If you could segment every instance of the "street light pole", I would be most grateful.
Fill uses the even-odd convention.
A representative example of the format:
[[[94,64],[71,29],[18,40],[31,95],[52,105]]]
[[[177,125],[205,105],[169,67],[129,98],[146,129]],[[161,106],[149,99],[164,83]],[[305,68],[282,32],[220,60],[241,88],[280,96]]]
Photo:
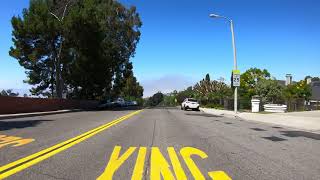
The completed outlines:
[[[234,59],[234,70],[238,70],[237,63],[237,55],[235,41],[234,27],[233,22],[232,20],[224,16],[216,15],[218,14],[210,14],[210,17],[215,18],[222,18],[227,20],[228,22],[229,20],[232,36],[233,53]],[[238,97],[238,88],[239,87],[235,86],[234,95],[234,112],[237,113]]]
[[[231,19],[230,21],[231,30],[232,36],[233,52],[234,56],[234,70],[238,70],[237,63],[237,56],[236,49],[235,40],[234,29],[233,22]],[[238,103],[237,99],[238,95],[237,96],[238,92],[238,88],[236,85],[234,92],[234,112],[237,113],[237,107]]]

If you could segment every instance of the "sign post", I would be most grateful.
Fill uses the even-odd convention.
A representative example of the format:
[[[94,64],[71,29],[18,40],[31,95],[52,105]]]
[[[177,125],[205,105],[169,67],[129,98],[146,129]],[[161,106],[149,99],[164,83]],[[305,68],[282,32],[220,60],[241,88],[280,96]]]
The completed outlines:
[[[238,95],[237,94],[238,88],[240,85],[240,70],[233,70],[232,73],[232,86],[235,87],[234,96],[234,112],[237,113],[238,100],[237,102]]]
[[[232,82],[234,87],[239,87],[240,85],[240,70],[233,70],[232,73],[233,77],[232,75]]]

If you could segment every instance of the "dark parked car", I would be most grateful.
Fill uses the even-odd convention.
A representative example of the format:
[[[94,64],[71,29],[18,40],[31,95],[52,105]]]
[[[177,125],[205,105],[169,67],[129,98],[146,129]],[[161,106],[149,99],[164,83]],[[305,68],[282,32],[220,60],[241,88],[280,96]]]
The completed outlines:
[[[116,107],[116,103],[111,101],[112,100],[103,100],[105,101],[101,101],[98,107],[98,109],[106,109]]]

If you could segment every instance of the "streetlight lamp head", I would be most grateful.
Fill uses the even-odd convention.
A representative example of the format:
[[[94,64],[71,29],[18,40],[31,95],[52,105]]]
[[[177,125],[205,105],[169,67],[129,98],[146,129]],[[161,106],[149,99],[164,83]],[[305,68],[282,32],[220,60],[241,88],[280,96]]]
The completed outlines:
[[[219,18],[220,16],[221,15],[213,14],[208,15],[213,18]]]

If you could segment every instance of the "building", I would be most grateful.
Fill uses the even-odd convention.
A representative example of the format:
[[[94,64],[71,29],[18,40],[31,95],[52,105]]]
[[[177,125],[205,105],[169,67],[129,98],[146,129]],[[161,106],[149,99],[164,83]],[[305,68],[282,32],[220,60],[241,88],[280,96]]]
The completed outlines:
[[[292,75],[290,74],[286,74],[286,78],[285,85],[287,86],[293,83],[292,80]]]
[[[296,84],[297,83],[295,80],[294,82],[291,74],[286,74],[286,80],[277,80],[278,83],[283,86],[287,86],[291,84]]]
[[[313,81],[315,82],[310,82],[311,86],[312,94],[308,103],[310,111],[311,110],[319,110],[320,108],[320,81]]]
[[[312,91],[312,95],[310,99],[312,101],[320,101],[320,81],[316,81],[314,82],[310,82],[311,84]]]

